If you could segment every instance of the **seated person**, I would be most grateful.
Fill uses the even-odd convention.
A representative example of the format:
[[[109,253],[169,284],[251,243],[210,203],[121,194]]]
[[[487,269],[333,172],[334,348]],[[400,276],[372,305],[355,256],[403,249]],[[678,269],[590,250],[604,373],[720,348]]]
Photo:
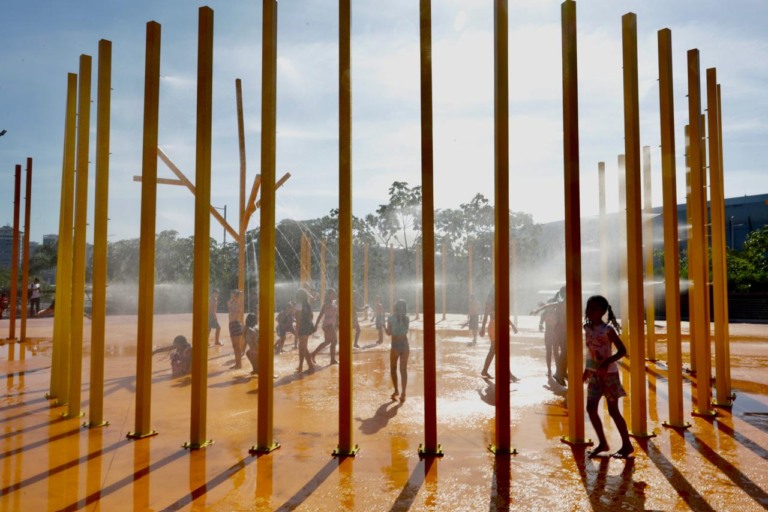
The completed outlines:
[[[174,339],[170,356],[172,373],[172,377],[176,378],[191,373],[192,348],[185,337],[183,335],[179,335]]]

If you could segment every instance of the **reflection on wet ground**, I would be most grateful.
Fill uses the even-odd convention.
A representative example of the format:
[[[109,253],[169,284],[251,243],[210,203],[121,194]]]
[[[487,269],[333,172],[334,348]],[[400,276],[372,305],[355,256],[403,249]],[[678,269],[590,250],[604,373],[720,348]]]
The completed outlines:
[[[440,459],[420,459],[416,450],[424,440],[423,357],[421,333],[412,332],[407,402],[390,401],[389,344],[376,345],[373,328],[363,320],[362,347],[354,351],[354,441],[361,448],[357,457],[336,459],[330,455],[337,445],[338,368],[321,355],[317,372],[294,373],[298,355],[289,339],[287,352],[275,357],[274,438],[282,447],[267,455],[251,456],[248,452],[256,437],[258,383],[247,369],[233,370],[232,346],[209,347],[208,434],[215,444],[193,452],[182,448],[190,433],[190,378],[171,379],[168,353],[159,349],[153,357],[152,426],[160,435],[136,441],[125,438],[134,425],[135,317],[108,317],[104,416],[111,424],[105,428],[83,429],[82,418],[61,418],[64,407],[52,407],[46,396],[50,378],[50,319],[30,321],[31,342],[0,344],[0,412],[0,510],[383,510],[737,510],[741,512],[768,509],[768,326],[754,326],[755,333],[732,342],[732,380],[737,396],[732,410],[720,409],[713,420],[690,416],[696,379],[684,376],[685,414],[692,428],[681,431],[662,427],[668,415],[664,336],[656,349],[661,361],[647,364],[648,427],[657,437],[634,441],[635,459],[587,458],[585,448],[559,442],[569,426],[565,389],[546,377],[542,334],[538,332],[538,317],[520,317],[520,334],[512,337],[512,369],[521,380],[511,385],[512,439],[518,455],[496,457],[485,448],[494,440],[495,386],[479,375],[488,347],[487,337],[471,347],[469,333],[460,329],[463,315],[438,323],[438,439],[446,455]],[[190,314],[155,317],[156,348],[166,347],[177,333],[191,337]],[[83,365],[83,412],[88,412],[89,350],[86,342]],[[604,424],[609,441],[616,447],[620,439],[604,408]],[[0,322],[0,332],[7,332],[7,320]],[[310,340],[310,349],[321,342],[319,337]],[[586,436],[595,435],[587,423]]]

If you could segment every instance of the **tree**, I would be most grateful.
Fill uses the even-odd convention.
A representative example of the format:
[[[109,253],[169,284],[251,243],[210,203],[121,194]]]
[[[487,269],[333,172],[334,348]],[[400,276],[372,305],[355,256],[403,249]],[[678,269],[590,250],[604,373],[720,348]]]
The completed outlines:
[[[407,183],[395,181],[389,188],[389,203],[380,205],[376,212],[375,228],[385,245],[389,245],[392,239],[407,251],[419,236],[412,232],[420,230],[421,212],[421,186],[409,187]]]

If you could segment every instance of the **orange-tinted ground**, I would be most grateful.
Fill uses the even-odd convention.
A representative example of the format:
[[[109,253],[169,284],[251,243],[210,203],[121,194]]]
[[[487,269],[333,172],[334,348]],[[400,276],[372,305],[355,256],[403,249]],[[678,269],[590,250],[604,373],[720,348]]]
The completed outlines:
[[[472,347],[459,315],[438,323],[438,439],[446,455],[432,462],[419,459],[417,449],[423,441],[423,370],[420,322],[412,323],[408,400],[403,404],[390,401],[389,342],[377,346],[370,322],[363,321],[362,348],[353,354],[355,438],[361,450],[356,458],[337,459],[330,456],[337,444],[338,366],[328,366],[328,353],[318,355],[318,371],[295,375],[297,356],[289,337],[289,352],[275,357],[274,438],[282,448],[257,458],[247,452],[256,441],[257,381],[247,370],[230,370],[233,360],[225,325],[222,335],[223,347],[210,347],[207,433],[214,445],[192,452],[181,447],[189,438],[190,378],[171,379],[167,352],[153,357],[152,425],[160,435],[137,441],[125,438],[134,428],[135,316],[108,317],[105,398],[106,427],[87,429],[90,361],[87,341],[83,369],[83,418],[61,419],[66,407],[53,407],[46,398],[50,376],[52,319],[33,319],[28,322],[28,335],[37,341],[0,346],[0,374],[6,382],[0,409],[0,510],[323,510],[547,510],[640,510],[753,511],[768,507],[768,325],[731,325],[732,382],[737,398],[732,409],[719,409],[715,420],[691,417],[693,382],[687,375],[684,382],[685,412],[691,428],[680,432],[661,426],[668,417],[666,370],[664,363],[648,363],[648,427],[657,437],[633,441],[636,457],[631,461],[585,458],[585,448],[572,448],[558,439],[567,432],[567,411],[563,394],[547,388],[543,341],[536,317],[519,317],[520,333],[512,338],[512,370],[522,380],[511,385],[512,441],[519,453],[508,458],[495,456],[485,448],[494,440],[493,384],[478,376],[488,347],[487,337]],[[191,314],[155,317],[155,346],[168,345],[177,333],[191,338]],[[619,444],[618,435],[605,410],[606,432],[614,450]],[[0,321],[2,338],[8,334],[8,319]],[[661,360],[666,353],[662,336],[657,348]],[[310,349],[320,343],[320,337],[310,339]],[[629,403],[621,406],[629,422]],[[595,437],[588,421],[585,434]]]

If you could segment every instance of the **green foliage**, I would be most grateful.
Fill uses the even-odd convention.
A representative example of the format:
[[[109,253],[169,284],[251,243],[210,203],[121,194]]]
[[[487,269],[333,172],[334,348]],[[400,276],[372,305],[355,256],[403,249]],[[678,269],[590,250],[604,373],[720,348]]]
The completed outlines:
[[[768,291],[768,225],[752,232],[747,236],[742,250],[728,250],[727,255],[728,281],[730,289],[741,292],[749,292]]]

